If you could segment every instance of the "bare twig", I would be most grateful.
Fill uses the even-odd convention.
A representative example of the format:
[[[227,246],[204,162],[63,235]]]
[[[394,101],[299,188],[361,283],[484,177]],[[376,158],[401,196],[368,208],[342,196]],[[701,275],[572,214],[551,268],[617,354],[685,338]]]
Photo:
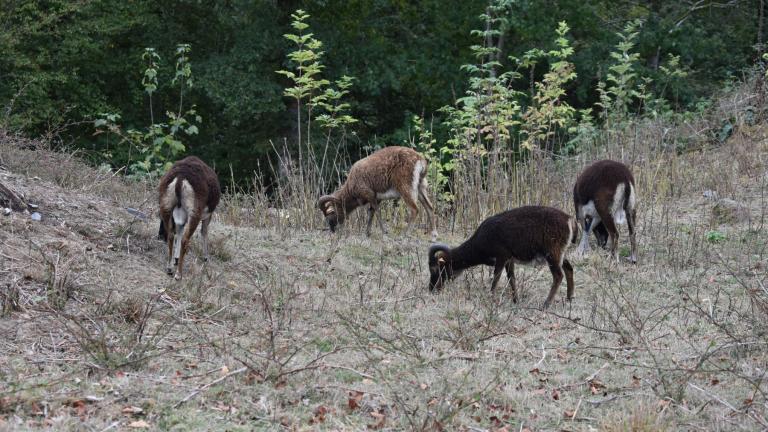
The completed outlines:
[[[230,372],[223,376],[200,387],[192,392],[174,405],[174,408],[178,408],[178,407],[192,399],[205,390],[225,380],[230,377],[244,372],[249,369],[246,367],[242,367],[234,371]]]

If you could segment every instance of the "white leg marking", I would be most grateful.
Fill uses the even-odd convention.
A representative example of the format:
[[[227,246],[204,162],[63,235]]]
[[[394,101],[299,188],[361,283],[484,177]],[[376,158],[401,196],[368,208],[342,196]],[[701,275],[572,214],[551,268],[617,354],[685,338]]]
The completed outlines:
[[[182,219],[181,223],[177,221],[176,216],[176,210],[179,209],[184,210],[178,207],[174,211],[174,220],[176,227],[176,233],[174,237],[173,256],[174,260],[178,260],[180,256],[182,235],[185,227],[186,219]]]

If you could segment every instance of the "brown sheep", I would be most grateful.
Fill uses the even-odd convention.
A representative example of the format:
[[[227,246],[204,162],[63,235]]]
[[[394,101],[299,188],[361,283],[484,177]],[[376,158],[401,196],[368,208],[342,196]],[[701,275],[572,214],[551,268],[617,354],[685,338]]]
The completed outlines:
[[[514,263],[547,262],[554,279],[544,305],[545,309],[552,302],[565,274],[567,286],[567,299],[572,300],[574,290],[573,269],[570,263],[565,257],[568,248],[578,240],[579,229],[575,219],[555,208],[539,206],[524,206],[497,214],[483,221],[472,236],[458,247],[453,248],[440,244],[433,245],[428,251],[428,261],[430,273],[429,291],[440,290],[445,282],[455,277],[467,268],[479,265],[494,266],[494,275],[490,290],[495,291],[500,278],[502,270],[506,270],[514,302],[518,302],[514,276]]]
[[[593,230],[600,246],[604,247],[610,237],[610,244],[609,249],[612,257],[618,261],[618,240],[619,236],[617,225],[622,224],[626,221],[630,237],[631,251],[629,259],[632,263],[637,263],[636,228],[636,218],[637,212],[635,187],[633,175],[627,166],[622,163],[610,160],[602,160],[596,162],[584,169],[578,177],[574,186],[573,197],[577,221],[584,227],[584,234],[578,249],[580,254],[585,254],[590,250],[589,243],[589,234]]]
[[[426,173],[428,164],[425,158],[411,148],[394,146],[384,148],[357,162],[353,165],[344,184],[334,194],[322,196],[318,201],[318,207],[322,212],[332,232],[336,230],[337,226],[343,224],[347,216],[359,206],[368,205],[369,215],[365,234],[370,237],[372,221],[379,209],[380,202],[384,200],[402,198],[410,210],[407,232],[418,215],[417,201],[421,203],[427,211],[433,242],[437,236],[434,218],[434,209],[428,197]],[[380,212],[378,218],[382,232],[386,233]]]
[[[190,156],[175,163],[161,179],[158,189],[159,193],[159,204],[161,221],[160,234],[164,232],[168,247],[168,255],[167,274],[173,274],[174,267],[176,267],[174,278],[179,281],[182,277],[183,262],[188,248],[189,241],[201,221],[201,233],[204,261],[208,260],[209,256],[207,236],[212,214],[217,206],[221,195],[218,178],[213,170],[197,157]]]

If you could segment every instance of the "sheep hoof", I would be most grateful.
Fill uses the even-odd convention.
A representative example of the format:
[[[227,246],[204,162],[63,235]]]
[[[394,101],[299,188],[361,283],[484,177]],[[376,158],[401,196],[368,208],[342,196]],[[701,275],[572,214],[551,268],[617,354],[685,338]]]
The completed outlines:
[[[203,256],[202,261],[207,263],[209,261],[209,257],[204,257]]]
[[[181,274],[177,272],[174,276],[174,280],[178,281],[181,280]]]
[[[173,275],[173,268],[171,267],[167,267],[166,269],[166,273],[169,275]]]

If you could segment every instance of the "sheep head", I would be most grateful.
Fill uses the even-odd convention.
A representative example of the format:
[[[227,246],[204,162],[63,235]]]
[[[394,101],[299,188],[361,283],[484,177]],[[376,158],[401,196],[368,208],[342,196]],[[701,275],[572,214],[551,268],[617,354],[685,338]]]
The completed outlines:
[[[450,247],[443,244],[435,244],[430,247],[428,254],[428,260],[430,273],[429,290],[433,291],[442,289],[444,282],[453,277],[453,273],[450,255]]]
[[[344,223],[345,215],[340,200],[334,196],[330,195],[324,195],[318,201],[318,207],[322,212],[331,231],[335,232],[337,225]]]

